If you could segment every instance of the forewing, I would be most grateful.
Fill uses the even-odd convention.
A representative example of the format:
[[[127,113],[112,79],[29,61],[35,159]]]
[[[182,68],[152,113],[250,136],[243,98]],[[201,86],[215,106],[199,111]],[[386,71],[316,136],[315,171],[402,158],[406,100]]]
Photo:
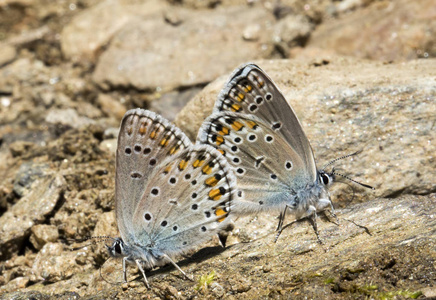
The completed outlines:
[[[138,242],[149,236],[152,247],[169,255],[181,253],[205,241],[226,227],[230,210],[236,187],[236,177],[224,157],[215,148],[205,145],[196,145],[188,148],[175,157],[167,160],[155,169],[146,186],[140,202],[136,207],[133,216],[133,232]]]
[[[276,129],[272,128],[270,124],[255,116],[228,112],[222,112],[211,115],[203,124],[198,138],[200,142],[211,145],[219,149],[227,159],[235,171],[237,178],[239,192],[235,202],[235,213],[251,213],[269,209],[282,210],[297,190],[301,190],[310,182],[311,178],[305,171],[305,162],[292,146],[290,146],[283,136],[276,133]]]
[[[139,109],[127,111],[121,123],[116,158],[116,185],[115,190],[117,223],[122,239],[127,243],[132,242],[132,222],[134,213],[138,205],[150,179],[151,174],[155,168],[161,164],[168,158],[174,157],[192,144],[183,132],[162,117],[150,111]]]
[[[225,87],[221,92],[215,105],[214,112],[229,111],[246,115],[253,115],[261,119],[267,127],[273,130],[276,135],[280,135],[301,158],[304,162],[304,168],[311,177],[312,183],[316,177],[316,168],[313,153],[309,142],[295,113],[284,97],[282,93],[276,85],[266,73],[256,65],[252,64],[246,64],[237,69],[231,76]]]

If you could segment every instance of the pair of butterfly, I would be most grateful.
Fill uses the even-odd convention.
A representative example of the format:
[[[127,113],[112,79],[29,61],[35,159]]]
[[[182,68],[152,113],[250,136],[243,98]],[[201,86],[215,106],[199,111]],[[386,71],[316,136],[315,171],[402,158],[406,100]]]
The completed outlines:
[[[197,143],[193,144],[183,132],[161,116],[143,109],[134,109],[127,112],[122,120],[118,140],[116,174],[116,218],[121,237],[116,239],[108,249],[112,256],[123,257],[124,280],[126,281],[126,262],[136,264],[144,278],[145,284],[149,286],[144,270],[171,263],[188,278],[173,260],[175,256],[186,252],[215,236],[231,228],[231,216],[272,210],[280,211],[279,232],[281,230],[286,211],[292,212],[298,219],[309,217],[315,221],[316,213],[333,207],[327,190],[334,180],[335,172],[328,173],[323,170],[317,170],[312,149],[296,115],[272,80],[255,64],[246,64],[237,69],[231,76],[216,102],[213,113],[203,124],[198,134]]]

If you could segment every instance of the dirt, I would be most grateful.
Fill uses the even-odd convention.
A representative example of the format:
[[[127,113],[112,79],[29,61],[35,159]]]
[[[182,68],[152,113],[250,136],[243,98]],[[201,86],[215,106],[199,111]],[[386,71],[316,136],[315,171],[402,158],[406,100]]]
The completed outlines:
[[[435,158],[436,69],[434,23],[436,18],[430,6],[391,1],[251,1],[247,2],[213,1],[56,1],[0,0],[0,190],[0,299],[106,299],[110,298],[157,299],[264,299],[420,299],[436,297],[436,211]],[[338,185],[332,192],[338,208],[339,227],[326,217],[318,219],[323,246],[318,243],[310,225],[301,221],[285,231],[275,244],[274,239],[277,215],[269,214],[240,218],[224,249],[214,240],[179,260],[179,266],[194,278],[194,282],[188,281],[169,265],[147,273],[152,289],[145,288],[136,267],[128,267],[129,282],[122,284],[121,260],[109,259],[104,243],[85,239],[90,236],[118,236],[114,212],[115,149],[119,123],[126,110],[137,107],[153,110],[172,120],[194,140],[200,123],[210,112],[217,94],[231,71],[248,60],[255,60],[277,82],[299,117],[316,153],[318,165],[345,154],[364,148],[360,156],[340,166],[355,179],[377,187],[374,191]],[[201,30],[195,26],[197,20],[207,24],[220,21],[218,30],[204,29],[211,41],[220,40],[213,48],[189,43],[187,38],[178,40],[182,46],[155,52],[149,43],[120,45],[126,35],[166,26],[165,33],[183,36],[176,30],[190,30],[201,37]],[[375,43],[365,43],[374,37],[380,43],[394,32],[400,37],[375,48]],[[139,61],[134,61],[122,72],[113,70],[128,58],[135,55]],[[369,20],[377,20],[360,35],[350,31],[357,28]],[[167,38],[155,35],[157,46],[172,47]],[[147,58],[162,55],[162,63],[153,69]],[[81,39],[88,42],[66,51],[67,42]],[[257,16],[243,29],[243,20],[231,20],[239,16],[251,16]],[[411,25],[407,7],[422,17]],[[212,57],[193,66],[198,55]],[[150,65],[151,74],[134,67]],[[97,25],[114,23],[109,31]],[[334,32],[334,40],[324,38],[329,31]],[[85,31],[66,31],[84,25]],[[346,36],[348,43],[341,45],[341,36]],[[356,45],[365,45],[364,51],[356,50]],[[346,220],[368,227],[368,231]],[[171,84],[165,85],[165,78],[171,78]],[[175,63],[168,58],[181,57]],[[114,64],[105,70],[103,64]],[[376,16],[387,15],[382,21]],[[250,51],[239,51],[246,46]]]

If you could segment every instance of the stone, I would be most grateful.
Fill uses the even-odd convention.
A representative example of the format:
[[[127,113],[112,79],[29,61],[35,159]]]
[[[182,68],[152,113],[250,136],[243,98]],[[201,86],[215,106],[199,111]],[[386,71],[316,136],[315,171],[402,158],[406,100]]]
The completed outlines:
[[[436,60],[432,59],[412,61],[408,63],[385,64],[354,59],[329,56],[322,65],[314,64],[312,59],[296,60],[258,61],[259,66],[264,69],[277,84],[295,111],[308,137],[317,158],[318,167],[336,158],[360,150],[364,150],[360,155],[341,162],[341,171],[352,178],[375,187],[374,197],[392,197],[404,193],[427,194],[434,190],[432,171],[435,167],[433,141],[436,137],[432,116],[436,114],[436,91],[433,71],[436,67]],[[185,107],[176,118],[175,123],[183,129],[191,139],[194,139],[202,122],[211,112],[216,98],[224,83],[223,77],[210,84],[191,101]],[[343,185],[334,187],[333,192],[339,205],[343,205],[351,199],[356,202],[364,201],[359,194],[352,192]]]
[[[101,55],[92,79],[100,86],[105,89],[112,87],[133,87],[139,90],[155,91],[156,90],[164,92],[180,87],[188,87],[209,82],[224,73],[229,71],[243,61],[265,57],[272,51],[269,41],[272,31],[270,24],[274,18],[264,9],[255,7],[248,10],[244,7],[228,7],[210,11],[191,11],[180,9],[179,13],[183,21],[180,25],[174,26],[166,22],[161,14],[131,22],[114,37],[108,49]],[[244,28],[251,24],[258,24],[261,28],[258,39],[254,41],[246,41],[243,37]],[[230,48],[226,46],[229,39],[234,45]]]
[[[43,246],[49,242],[55,242],[59,239],[59,234],[56,226],[50,225],[39,224],[32,227],[31,230],[30,241],[35,248],[39,250],[42,249]]]
[[[67,108],[69,109],[54,109],[50,110],[45,119],[45,121],[52,124],[68,126],[68,127],[77,128],[83,127],[95,123],[93,120],[83,116],[79,116],[75,109]]]
[[[97,101],[100,105],[101,109],[105,114],[109,116],[114,117],[119,120],[121,120],[124,115],[126,111],[126,109],[124,105],[119,101],[108,95],[103,94],[99,94]]]
[[[177,115],[174,121],[175,124],[182,129],[187,136],[193,141],[195,140],[198,131],[201,125],[207,116],[211,114],[213,108],[214,102],[225,83],[229,75],[223,75],[218,78],[210,83],[190,101],[186,105]]]
[[[45,221],[48,216],[52,213],[63,192],[65,182],[62,176],[47,176],[37,179],[32,185],[31,191],[22,198],[0,217],[0,257],[3,259],[8,258],[19,251],[25,239],[30,235],[30,231],[32,227]]]
[[[277,48],[285,57],[289,57],[290,53],[290,49],[299,46],[304,46],[307,42],[314,28],[313,24],[309,20],[307,17],[299,15],[288,15],[282,19],[277,22],[274,26],[274,33],[273,40]]]
[[[148,109],[155,112],[160,114],[168,120],[173,121],[177,115],[183,108],[195,95],[202,90],[194,87],[183,91],[175,91],[167,93],[163,95],[158,99],[151,101],[150,102]]]
[[[313,33],[309,42],[308,46],[326,49],[334,49],[338,54],[387,61],[432,57],[436,50],[435,46],[436,28],[436,7],[433,0],[415,1],[400,0],[393,2],[374,2],[367,7],[344,16],[334,21],[321,24]]]
[[[5,286],[1,286],[0,288],[0,292],[2,292],[2,290],[7,291],[18,291],[27,287],[30,281],[29,278],[23,277],[17,277],[8,282],[9,283]],[[5,298],[2,297],[2,299],[15,299],[13,297],[9,298],[5,297]]]
[[[15,47],[2,43],[0,43],[0,67],[1,67],[9,63],[15,59],[16,55],[16,51]]]
[[[33,265],[32,270],[37,280],[43,280],[46,282],[55,282],[66,279],[71,277],[79,271],[83,271],[83,266],[78,265],[76,262],[76,258],[81,252],[64,251],[64,246],[59,243],[53,243],[49,242],[43,246],[43,247],[36,257]]]
[[[0,40],[17,51],[16,56],[0,67],[0,299],[114,299],[160,298],[251,299],[267,298],[316,299],[365,299],[435,297],[435,225],[434,142],[435,89],[434,9],[429,0],[419,2],[358,0],[204,1],[191,0],[149,1],[125,0],[81,0],[77,2],[20,0],[0,0]],[[328,214],[319,214],[318,225],[323,245],[319,245],[310,225],[305,220],[288,226],[274,244],[277,212],[237,218],[226,248],[219,246],[217,237],[174,260],[195,281],[186,280],[171,264],[145,272],[152,288],[147,290],[136,265],[127,264],[127,283],[123,285],[123,260],[109,257],[106,247],[119,235],[114,209],[115,151],[121,112],[113,103],[118,101],[127,109],[141,107],[157,111],[172,120],[177,113],[177,124],[194,139],[200,125],[210,113],[217,95],[231,71],[242,62],[264,57],[270,60],[255,60],[275,81],[295,110],[315,152],[318,167],[339,156],[363,149],[361,155],[336,163],[336,171],[376,187],[375,192],[343,179],[348,185],[334,184],[331,191],[340,225]],[[140,42],[145,42],[166,60],[152,64],[138,64],[140,71],[133,74],[112,69],[125,64],[114,55],[107,72],[111,76],[96,83],[94,75],[104,55],[124,47],[123,58],[132,58],[132,65],[150,54]],[[315,26],[306,31],[316,43],[318,30],[327,41],[309,48],[294,33]],[[346,54],[379,59],[383,62],[336,56],[339,46],[349,49]],[[199,277],[215,274],[214,278],[199,290]],[[192,69],[201,81],[179,80]],[[288,48],[281,51],[273,39],[277,32]],[[349,46],[360,41],[364,54]],[[110,98],[108,103],[98,102],[101,94]],[[284,56],[296,58],[292,60],[275,60]],[[350,39],[341,45],[341,34]],[[199,45],[202,35],[209,44]],[[413,57],[430,58],[403,62]],[[202,26],[218,21],[218,26]],[[172,83],[158,86],[152,80],[157,82]],[[57,113],[64,118],[50,119]],[[288,215],[285,224],[294,220]]]
[[[47,172],[49,168],[47,164],[37,164],[33,162],[24,162],[20,167],[18,171],[17,175],[14,180],[14,185],[13,189],[14,193],[20,197],[22,197],[31,191],[31,188],[34,181],[46,176],[47,176]],[[11,151],[13,156],[17,156],[17,150],[15,147],[11,147]],[[16,142],[10,146],[17,145],[18,142]],[[31,150],[31,147],[25,151]]]
[[[133,1],[115,0],[105,0],[75,16],[71,22],[63,29],[61,36],[61,45],[63,54],[68,58],[77,61],[81,59],[93,61],[97,58],[102,48],[108,44],[116,33],[125,26],[131,26],[128,24],[137,18],[145,18],[154,13],[160,13],[165,6],[164,2],[158,1],[148,1],[142,4],[134,3]]]
[[[117,144],[117,139],[106,139],[101,142],[99,146],[103,151],[107,151],[115,155],[116,154]]]

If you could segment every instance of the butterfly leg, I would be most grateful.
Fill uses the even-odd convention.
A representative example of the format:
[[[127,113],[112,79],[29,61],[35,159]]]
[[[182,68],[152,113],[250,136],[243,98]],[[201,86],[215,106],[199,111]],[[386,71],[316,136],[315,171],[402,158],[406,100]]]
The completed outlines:
[[[136,264],[138,268],[141,272],[143,276],[144,280],[145,283],[148,289],[150,289],[150,286],[147,279],[143,268],[140,260],[135,260]]]
[[[283,224],[283,222],[285,217],[287,206],[283,212],[280,212],[279,218],[279,222],[277,227],[276,230],[277,231],[281,232]]]
[[[277,232],[274,242],[276,243],[284,228],[285,228],[292,225],[292,224],[296,222],[297,221],[294,221],[288,224],[284,227],[283,226],[284,221],[287,209],[291,207],[287,205],[286,204],[284,211],[280,213],[279,217],[279,221],[278,226],[276,230]]]
[[[194,281],[193,278],[190,277],[177,265],[168,255],[164,254],[163,257],[165,258],[177,269],[188,279],[192,281]]]
[[[123,281],[126,282],[127,282],[127,277],[126,262],[128,257],[124,257],[123,260]]]
[[[320,244],[323,244],[323,242],[320,237],[317,225],[317,220],[316,222],[317,215],[315,207],[311,206],[310,206],[307,212],[308,216],[307,217],[308,220],[311,224],[313,228],[316,235],[317,239]]]
[[[335,210],[333,204],[330,199],[326,199],[320,198],[318,202],[318,206],[322,208],[321,209],[325,211],[324,208],[330,207],[330,214],[335,218],[336,222],[332,222],[339,226],[339,220],[335,212]]]

